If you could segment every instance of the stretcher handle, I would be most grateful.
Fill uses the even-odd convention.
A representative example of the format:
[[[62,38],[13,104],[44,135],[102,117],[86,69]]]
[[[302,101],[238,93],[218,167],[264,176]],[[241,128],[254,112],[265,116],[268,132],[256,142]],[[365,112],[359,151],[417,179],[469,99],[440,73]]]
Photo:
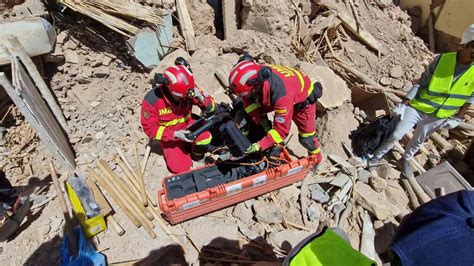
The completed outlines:
[[[163,189],[158,191],[158,202],[161,210],[163,211],[165,206],[165,202],[162,201],[163,198],[166,198],[166,191]]]

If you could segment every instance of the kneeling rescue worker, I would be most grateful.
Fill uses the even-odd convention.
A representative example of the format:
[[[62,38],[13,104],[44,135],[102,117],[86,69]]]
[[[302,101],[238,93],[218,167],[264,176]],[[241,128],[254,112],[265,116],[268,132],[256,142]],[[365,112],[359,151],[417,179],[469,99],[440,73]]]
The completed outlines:
[[[175,63],[176,65],[167,68],[163,74],[159,73],[155,74],[154,79],[155,86],[152,90],[148,92],[142,102],[141,117],[141,123],[145,132],[148,137],[159,141],[168,170],[172,173],[180,173],[189,170],[192,166],[192,159],[197,160],[202,159],[212,138],[210,132],[206,131],[193,140],[185,136],[189,131],[185,129],[196,120],[191,117],[193,105],[197,105],[205,115],[214,112],[215,106],[214,100],[195,85],[194,78],[188,63],[182,58],[178,58]]]
[[[318,157],[318,162],[322,161],[322,155],[319,142],[316,136],[315,126],[316,112],[316,101],[322,94],[322,87],[319,82],[313,83],[310,78],[299,71],[289,67],[273,65],[263,65],[256,63],[250,56],[244,55],[234,67],[229,75],[230,91],[241,98],[246,112],[257,125],[262,125],[267,134],[259,141],[251,145],[247,151],[249,153],[267,149],[275,144],[283,143],[290,130],[292,120],[294,121],[299,131],[299,141],[308,151],[308,155],[314,155]],[[271,125],[266,116],[266,113],[275,111],[273,125]]]

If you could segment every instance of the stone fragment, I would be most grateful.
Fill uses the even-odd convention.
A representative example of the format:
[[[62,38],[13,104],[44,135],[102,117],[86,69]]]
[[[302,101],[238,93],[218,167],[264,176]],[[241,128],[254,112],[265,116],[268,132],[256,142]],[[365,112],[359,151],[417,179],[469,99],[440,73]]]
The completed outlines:
[[[294,185],[293,185],[280,189],[280,192],[284,195],[287,200],[292,199],[297,199],[299,195],[301,192],[301,190],[297,187]]]
[[[403,66],[397,65],[393,66],[390,70],[390,76],[394,78],[399,78],[403,76],[404,75],[404,71],[402,67]]]
[[[329,194],[318,184],[316,183],[308,186],[309,189],[311,193],[311,199],[312,199],[320,203],[324,203],[330,200]]]
[[[245,223],[249,223],[252,220],[253,216],[251,209],[247,208],[247,206],[243,203],[238,203],[234,208],[232,215],[240,220]]]
[[[406,210],[409,204],[409,199],[405,191],[400,185],[398,180],[389,180],[387,186],[385,190],[385,194],[389,200],[402,210]]]
[[[91,108],[92,106],[94,108],[100,105],[102,103],[99,101],[95,101],[91,102],[90,106],[91,104]]]
[[[68,33],[66,31],[62,31],[57,35],[56,39],[56,43],[60,44],[64,44],[68,37]]]
[[[357,172],[357,180],[367,184],[369,183],[369,179],[371,175],[372,174],[368,171],[364,169],[359,169]]]
[[[102,63],[104,66],[108,66],[112,63],[114,59],[108,56],[104,56],[104,58],[102,62]]]
[[[287,229],[285,230],[274,233],[271,233],[269,238],[272,243],[276,246],[286,251],[289,251],[304,239],[310,235],[312,233],[295,229]]]
[[[397,216],[400,212],[400,209],[388,200],[384,193],[379,193],[373,190],[370,186],[365,184],[361,182],[357,182],[354,187],[354,198],[361,206],[375,215],[378,219],[383,220],[393,216]]]
[[[81,141],[81,144],[85,144],[89,143],[94,139],[90,136],[88,136],[84,137]]]
[[[370,185],[375,191],[380,192],[384,191],[387,186],[387,181],[375,175],[372,175],[369,180],[369,183]]]
[[[320,204],[313,202],[308,207],[306,211],[307,216],[309,221],[322,220],[325,214],[325,212],[324,208]]]
[[[103,66],[101,67],[95,68],[93,72],[93,76],[97,78],[104,78],[110,75],[110,69],[107,67]]]
[[[70,50],[66,50],[64,53],[66,63],[77,64],[79,63],[79,58],[78,54],[74,51]]]
[[[100,61],[96,60],[98,61],[93,61],[90,66],[94,68],[97,67],[101,66],[103,64],[102,61]]]
[[[283,214],[278,208],[275,204],[261,200],[255,202],[252,206],[257,220],[268,224],[274,224],[281,223],[283,219]]]
[[[398,79],[392,79],[391,82],[391,84],[394,88],[399,89],[403,88],[404,86],[404,82],[402,80]]]
[[[375,170],[376,170],[378,176],[384,179],[399,179],[401,174],[400,172],[393,168],[388,164],[382,164],[378,166],[377,166]]]
[[[101,131],[102,132],[98,132],[95,136],[95,139],[101,139],[105,137],[105,133]]]
[[[391,85],[391,81],[390,78],[386,77],[382,77],[379,82],[380,84],[384,86],[388,86]]]

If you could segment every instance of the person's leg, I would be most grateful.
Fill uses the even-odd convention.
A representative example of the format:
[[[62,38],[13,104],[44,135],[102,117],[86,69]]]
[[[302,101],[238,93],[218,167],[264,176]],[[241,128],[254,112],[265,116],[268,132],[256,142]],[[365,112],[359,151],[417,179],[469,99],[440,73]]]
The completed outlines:
[[[168,169],[171,173],[176,174],[184,172],[189,170],[192,166],[192,161],[190,156],[189,151],[187,151],[186,143],[182,141],[163,141],[160,143],[162,149],[164,158]]]
[[[191,147],[192,154],[192,158],[196,160],[200,160],[203,159],[209,145],[211,143],[212,137],[211,132],[207,131],[196,137],[196,138],[192,144],[192,149]]]
[[[293,116],[293,120],[298,128],[299,134],[299,141],[302,146],[308,150],[308,155],[319,155],[319,161],[323,160],[322,159],[322,155],[318,138],[316,136],[315,124],[316,116],[316,104],[314,103],[301,110],[294,110]]]
[[[446,119],[441,119],[428,115],[424,115],[423,119],[418,123],[414,132],[412,138],[407,145],[403,157],[406,160],[411,160],[424,142],[425,140],[445,123]]]
[[[374,159],[379,160],[389,151],[393,148],[394,143],[401,140],[405,134],[409,132],[422,118],[422,114],[415,109],[409,106],[407,106],[404,113],[403,120],[399,121],[394,130],[388,139],[383,143],[380,146],[374,153]]]
[[[0,202],[3,206],[4,209],[10,209],[16,201],[18,198],[18,194],[9,181],[6,177],[4,172],[0,170]]]

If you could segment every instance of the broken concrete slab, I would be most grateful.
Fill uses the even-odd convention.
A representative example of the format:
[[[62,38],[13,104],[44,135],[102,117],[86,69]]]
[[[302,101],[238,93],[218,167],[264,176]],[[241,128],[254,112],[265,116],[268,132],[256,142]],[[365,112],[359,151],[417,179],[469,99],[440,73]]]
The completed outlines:
[[[244,203],[238,203],[234,208],[233,213],[232,211],[233,216],[238,218],[239,219],[243,222],[248,223],[252,220],[253,216],[252,210],[248,208],[247,207]]]
[[[349,176],[345,174],[341,173],[339,173],[336,177],[336,178],[331,181],[330,184],[334,186],[341,187],[342,187],[348,182],[351,180]]]
[[[401,210],[405,210],[410,203],[410,201],[405,191],[401,186],[398,181],[399,180],[388,180],[386,189],[385,190],[385,194],[389,200],[393,203]]]
[[[304,239],[310,235],[312,233],[295,229],[288,229],[274,233],[271,233],[269,237],[270,242],[272,243],[283,250],[288,251],[288,252]]]
[[[236,10],[237,8],[236,4],[237,0],[223,0],[225,1],[221,1],[222,5],[223,18],[224,34],[224,39],[228,39],[228,36],[232,36],[232,35],[236,34],[237,28],[237,19],[236,14],[237,14]]]
[[[277,206],[273,203],[268,202],[261,200],[255,202],[252,206],[257,220],[268,224],[274,224],[281,223],[283,219],[283,214]]]
[[[324,203],[328,201],[329,201],[330,197],[329,195],[319,184],[315,183],[308,186],[308,188],[311,194],[311,199],[312,199],[320,203]]]
[[[301,190],[297,187],[294,185],[290,185],[292,186],[285,187],[281,189],[280,188],[280,192],[284,195],[286,199],[297,199],[299,195],[301,192]]]
[[[202,217],[197,219],[203,220],[199,223],[193,223],[193,225],[188,227],[186,230],[190,237],[200,250],[203,246],[210,245],[214,246],[219,244],[215,239],[224,238],[233,241],[238,241],[239,237],[238,226],[235,224],[224,224],[220,221],[206,217]]]
[[[367,184],[369,183],[369,179],[372,173],[364,169],[358,169],[357,172],[357,180]]]
[[[387,198],[384,193],[379,193],[374,190],[368,185],[361,182],[357,182],[354,187],[354,198],[360,205],[373,214],[380,220],[384,220],[393,216],[397,216],[401,212],[399,208],[390,202]]]
[[[351,96],[351,92],[344,81],[337,75],[328,67],[316,65],[304,62],[300,64],[300,68],[304,74],[308,75],[312,80],[314,82],[318,81],[322,84],[323,88],[323,93],[322,97],[318,99],[318,104],[321,104],[322,108],[329,109],[334,108],[342,105],[344,102],[349,100]]]
[[[308,207],[306,211],[306,215],[307,215],[309,221],[318,221],[323,219],[325,214],[325,211],[321,204],[314,202],[312,202]]]

